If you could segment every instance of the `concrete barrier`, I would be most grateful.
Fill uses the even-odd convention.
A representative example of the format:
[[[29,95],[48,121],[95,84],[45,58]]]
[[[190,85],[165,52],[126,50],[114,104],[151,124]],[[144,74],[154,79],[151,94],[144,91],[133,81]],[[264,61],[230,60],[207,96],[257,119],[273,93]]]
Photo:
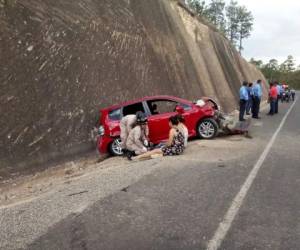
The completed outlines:
[[[209,96],[217,99],[226,112],[237,107],[239,84],[244,80],[253,81],[264,76],[253,66],[247,63],[221,34],[197,18],[180,3],[170,0],[55,0],[17,0],[15,1],[1,1],[0,8],[0,145],[0,170],[19,171],[56,159],[74,155],[91,150],[93,146],[89,134],[94,125],[98,111],[102,107],[148,95],[165,94],[178,96],[189,99],[196,99],[202,96]]]

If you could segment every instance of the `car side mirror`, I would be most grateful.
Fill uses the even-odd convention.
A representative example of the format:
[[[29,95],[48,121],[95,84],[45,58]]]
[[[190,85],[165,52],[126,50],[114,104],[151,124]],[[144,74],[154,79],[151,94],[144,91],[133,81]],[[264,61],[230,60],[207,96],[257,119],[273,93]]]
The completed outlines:
[[[176,106],[176,109],[175,109],[177,113],[182,114],[184,113],[184,108],[181,106]]]

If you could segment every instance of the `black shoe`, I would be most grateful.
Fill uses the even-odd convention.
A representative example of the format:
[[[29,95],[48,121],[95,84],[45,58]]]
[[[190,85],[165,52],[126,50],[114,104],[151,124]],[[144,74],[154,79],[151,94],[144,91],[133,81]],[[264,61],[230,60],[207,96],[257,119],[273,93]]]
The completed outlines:
[[[136,155],[134,151],[129,151],[128,149],[128,152],[126,154],[127,159],[131,161],[133,156],[137,156]]]
[[[132,159],[133,153],[131,151],[127,151],[126,156],[129,161],[133,160]]]
[[[246,115],[250,115],[250,113],[246,113]]]
[[[242,122],[247,120],[244,119],[240,119],[242,120],[238,120]]]
[[[261,119],[261,117],[251,117],[254,119]]]
[[[128,150],[126,149],[122,149],[122,155],[124,158],[127,154]]]

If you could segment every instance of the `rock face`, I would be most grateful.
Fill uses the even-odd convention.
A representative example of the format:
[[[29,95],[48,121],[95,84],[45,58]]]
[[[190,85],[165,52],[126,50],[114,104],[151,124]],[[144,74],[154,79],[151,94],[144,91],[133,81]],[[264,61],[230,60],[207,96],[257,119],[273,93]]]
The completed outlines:
[[[217,99],[225,111],[231,111],[237,107],[238,93],[241,80],[253,81],[263,77],[259,71],[243,59],[222,35],[196,18],[179,1],[165,0],[0,0],[0,109],[1,113],[0,124],[0,169],[11,168],[22,170],[34,165],[69,155],[73,155],[92,149],[89,133],[94,124],[99,108],[146,95],[165,94],[178,96],[189,99],[196,99],[202,96],[210,96]]]

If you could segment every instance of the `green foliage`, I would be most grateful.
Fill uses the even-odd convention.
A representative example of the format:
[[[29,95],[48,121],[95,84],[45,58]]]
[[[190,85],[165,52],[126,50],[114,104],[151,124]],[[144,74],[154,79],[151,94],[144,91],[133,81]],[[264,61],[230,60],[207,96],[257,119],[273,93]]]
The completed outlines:
[[[0,0],[0,8],[9,7],[14,6],[16,4],[16,0]]]
[[[290,86],[296,89],[300,90],[300,70],[298,70],[293,72],[292,72],[289,77],[288,84],[289,82]]]
[[[226,31],[228,39],[230,40],[232,44],[235,44],[238,39],[238,14],[237,10],[238,8],[238,4],[237,2],[232,0],[228,6],[226,6],[226,9],[227,27]]]
[[[253,23],[254,19],[251,12],[246,9],[246,7],[242,6],[238,6],[237,10],[238,22],[238,30],[239,44],[239,48],[240,54],[243,49],[242,43],[243,39],[248,38],[251,34],[251,32],[253,28]]]
[[[200,16],[204,16],[206,15],[205,10],[206,10],[206,6],[205,1],[195,0],[187,0],[187,3],[190,7],[192,9]]]
[[[293,56],[289,55],[285,61],[281,64],[280,65],[276,59],[271,59],[268,63],[264,64],[261,60],[256,60],[253,58],[250,59],[250,62],[260,69],[266,78],[267,80],[272,81],[285,82],[290,85],[290,87],[298,89],[300,89],[300,70],[299,68],[296,70]]]
[[[240,54],[243,49],[242,43],[244,39],[248,38],[251,34],[254,19],[251,12],[247,10],[245,6],[239,6],[236,1],[232,0],[227,7],[224,0],[211,0],[208,5],[204,0],[187,0],[187,4],[194,10],[197,15],[204,17],[210,22],[217,27],[220,31],[226,35],[233,45],[237,45],[239,42],[239,48]]]
[[[295,71],[295,64],[293,56],[289,55],[285,61],[280,65],[280,70],[285,73],[289,73],[290,72]]]
[[[251,58],[249,62],[259,68],[261,68],[263,64],[263,61],[261,60],[256,60],[253,58]]]
[[[205,11],[205,14],[208,20],[213,24],[221,31],[225,32],[226,27],[225,23],[224,9],[225,11],[225,4],[224,0],[211,0],[210,4],[208,6]]]

